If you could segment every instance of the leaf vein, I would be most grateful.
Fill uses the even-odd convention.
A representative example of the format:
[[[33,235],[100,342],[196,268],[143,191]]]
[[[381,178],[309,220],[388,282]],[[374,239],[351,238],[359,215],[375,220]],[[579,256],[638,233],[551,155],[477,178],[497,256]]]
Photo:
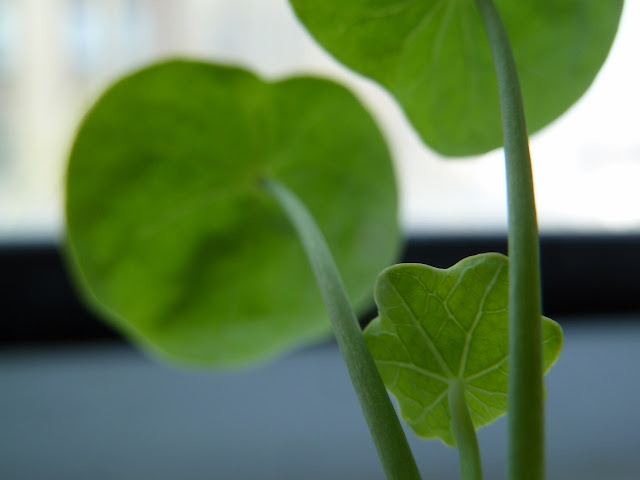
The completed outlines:
[[[459,377],[464,377],[464,373],[466,369],[471,342],[474,332],[484,312],[484,306],[488,297],[496,284],[500,274],[504,268],[504,265],[496,270],[492,279],[487,285],[479,304],[477,312],[472,325],[467,332],[460,363],[459,372]]]
[[[471,407],[474,411],[484,422],[489,423],[490,423],[493,416],[487,405],[480,399],[474,394],[471,392],[467,391],[467,394],[472,397],[476,400],[478,405],[486,410],[488,417],[486,417],[480,413],[477,409],[473,409],[473,407]]]
[[[410,42],[431,22],[440,8],[445,5],[445,0],[439,0],[431,9],[427,11],[420,21],[409,31],[405,38],[401,47],[401,50],[405,50]]]
[[[465,381],[469,382],[477,379],[494,371],[499,370],[502,365],[508,360],[508,354],[500,360],[494,364],[484,369],[474,373],[469,376],[464,378]]]
[[[469,388],[485,394],[487,395],[494,396],[506,397],[508,393],[492,391],[476,386],[472,384],[468,384],[467,387]]]
[[[442,401],[447,394],[449,389],[445,389],[431,404],[427,405],[423,411],[420,415],[413,423],[419,423],[423,421],[427,415],[437,407]]]
[[[430,338],[423,325],[419,322],[414,313],[402,295],[398,291],[390,281],[389,284],[398,297],[401,301],[411,320],[415,328],[419,331],[425,342],[428,348],[437,361],[448,376],[451,377],[452,373],[441,354]]]
[[[395,360],[376,360],[376,364],[387,366],[393,366],[402,369],[410,370],[435,380],[437,380],[448,384],[449,382],[447,378],[413,364],[401,362],[393,361]]]

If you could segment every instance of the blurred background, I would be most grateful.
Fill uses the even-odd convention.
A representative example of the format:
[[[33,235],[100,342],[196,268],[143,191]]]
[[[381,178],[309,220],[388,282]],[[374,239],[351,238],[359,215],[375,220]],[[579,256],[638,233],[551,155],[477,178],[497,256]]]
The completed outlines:
[[[46,2],[35,0],[0,0],[0,241],[27,240],[59,241],[63,235],[62,196],[65,162],[75,128],[95,97],[113,80],[131,70],[158,59],[180,55],[241,65],[271,79],[299,73],[314,73],[342,80],[355,89],[373,111],[387,134],[395,158],[402,195],[402,220],[407,233],[432,235],[501,232],[506,231],[504,173],[501,151],[462,161],[444,161],[421,144],[392,100],[377,86],[342,68],[318,47],[298,23],[285,0],[73,0]],[[635,180],[640,177],[640,139],[638,133],[640,65],[637,59],[639,8],[636,2],[628,2],[616,43],[605,66],[589,92],[564,117],[531,139],[540,222],[542,233],[640,233],[640,193]]]
[[[383,478],[333,343],[293,354],[258,371],[236,376],[175,372],[136,353],[111,330],[96,320],[77,300],[64,269],[59,248],[64,241],[63,188],[66,156],[81,116],[108,84],[127,72],[166,57],[184,56],[244,66],[269,79],[310,72],[347,83],[376,115],[393,151],[401,194],[401,219],[408,241],[404,259],[446,267],[471,253],[506,250],[506,205],[502,151],[463,160],[443,159],[422,145],[391,98],[375,84],[342,68],[318,47],[298,23],[285,0],[0,0],[0,305],[0,478],[5,479],[279,478]],[[640,121],[639,2],[628,0],[612,54],[590,90],[567,114],[531,139],[541,234],[545,312],[565,326],[566,350],[549,380],[550,479],[640,479],[639,436],[640,302],[638,273],[640,264]],[[436,478],[457,478],[456,454],[436,442],[416,444],[420,464]],[[490,479],[504,472],[504,421],[480,434]]]

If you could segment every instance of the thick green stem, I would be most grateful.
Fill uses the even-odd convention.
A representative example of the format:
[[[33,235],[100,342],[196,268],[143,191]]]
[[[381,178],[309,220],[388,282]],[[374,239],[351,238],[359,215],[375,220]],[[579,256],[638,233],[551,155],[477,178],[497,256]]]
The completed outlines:
[[[510,367],[508,407],[509,443],[509,463],[508,478],[514,480],[541,480],[545,476],[544,453],[544,412],[541,307],[538,234],[530,157],[523,104],[515,62],[506,31],[495,6],[491,0],[476,0],[490,41],[498,83],[501,107],[506,161],[509,227],[510,287],[509,309],[510,313]]]
[[[453,428],[459,453],[461,480],[482,480],[482,470],[480,453],[475,429],[472,422],[465,396],[464,384],[462,380],[458,379],[450,380],[448,396]]]
[[[331,254],[322,234],[314,220],[301,201],[294,194],[281,184],[272,180],[264,180],[264,186],[282,207],[298,234],[313,269],[347,368],[358,397],[388,480],[420,480],[420,475],[405,435],[375,364],[366,345],[363,334]]]

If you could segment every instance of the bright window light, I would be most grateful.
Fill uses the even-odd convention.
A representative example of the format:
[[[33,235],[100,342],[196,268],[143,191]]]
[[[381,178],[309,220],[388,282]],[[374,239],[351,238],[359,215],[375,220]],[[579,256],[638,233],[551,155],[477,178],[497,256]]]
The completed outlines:
[[[0,0],[0,156],[0,241],[59,240],[63,234],[63,183],[66,158],[75,128],[93,99],[114,79],[132,69],[163,57],[180,55],[241,65],[271,79],[304,72],[331,77],[350,85],[377,116],[393,151],[401,192],[401,218],[407,233],[433,235],[506,232],[506,206],[502,152],[496,151],[480,157],[461,160],[443,159],[422,145],[392,99],[377,85],[344,69],[318,47],[295,18],[286,0],[191,0],[160,2],[149,0],[71,0],[63,2],[42,2],[38,0]],[[589,91],[567,114],[531,139],[540,226],[544,233],[619,233],[640,232],[640,136],[638,132],[640,69],[636,50],[640,42],[640,2],[626,2],[619,34],[607,63]]]

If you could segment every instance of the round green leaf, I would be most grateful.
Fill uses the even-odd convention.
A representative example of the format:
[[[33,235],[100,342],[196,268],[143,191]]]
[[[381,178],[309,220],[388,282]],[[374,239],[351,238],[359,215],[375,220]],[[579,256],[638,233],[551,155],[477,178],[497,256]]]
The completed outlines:
[[[397,194],[388,149],[375,123],[351,93],[330,81],[313,78],[292,78],[270,84],[241,69],[184,61],[173,61],[148,67],[116,83],[98,101],[83,120],[72,150],[67,177],[67,205],[68,237],[73,265],[94,304],[112,323],[147,348],[183,363],[223,366],[251,363],[328,334],[330,326],[308,262],[293,230],[274,200],[259,186],[261,178],[279,180],[299,196],[318,222],[333,252],[351,298],[361,308],[370,301],[376,274],[394,260],[398,249]]]
[[[322,46],[347,66],[381,83],[395,96],[425,143],[443,154],[461,156],[486,152],[502,145],[498,91],[487,36],[473,0],[311,0],[290,0],[297,15]],[[606,58],[616,32],[624,0],[495,0],[511,39],[519,71],[529,131],[533,133],[559,117],[586,91]]]
[[[492,422],[507,412],[508,365],[508,258],[498,254],[483,254],[467,258],[446,270],[415,264],[396,265],[385,270],[378,279],[374,296],[381,315],[366,328],[365,338],[385,383],[398,401],[402,416],[418,436],[425,438],[439,438],[451,446],[455,445],[448,399],[449,388],[452,381],[459,381],[463,386],[473,423],[476,429]],[[556,361],[562,348],[562,330],[557,323],[543,316],[544,368],[545,374]]]

